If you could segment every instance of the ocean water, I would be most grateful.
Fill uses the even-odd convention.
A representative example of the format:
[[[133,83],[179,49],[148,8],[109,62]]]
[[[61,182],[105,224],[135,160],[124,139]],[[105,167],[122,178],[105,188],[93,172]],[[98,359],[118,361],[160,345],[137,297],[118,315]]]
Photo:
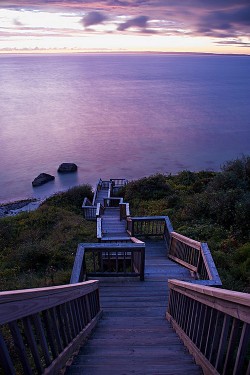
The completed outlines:
[[[195,171],[203,169],[218,170],[225,161],[250,153],[250,56],[167,55],[159,54],[126,55],[120,54],[105,55],[92,54],[86,55],[0,55],[0,202],[31,197],[43,197],[82,183],[94,185],[99,178],[123,178],[134,179],[156,173],[175,173],[184,169]],[[56,177],[54,181],[37,188],[32,188],[32,180],[43,171]],[[78,172],[71,175],[57,175],[57,167],[63,162],[75,162],[78,166]]]

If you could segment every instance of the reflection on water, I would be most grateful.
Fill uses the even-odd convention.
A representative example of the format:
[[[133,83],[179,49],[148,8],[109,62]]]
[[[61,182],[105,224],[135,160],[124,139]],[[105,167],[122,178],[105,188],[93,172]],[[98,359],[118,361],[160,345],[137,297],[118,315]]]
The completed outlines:
[[[218,169],[223,162],[250,152],[250,110],[248,101],[250,94],[250,58],[242,56],[192,56],[144,55],[71,55],[66,56],[0,56],[0,79],[1,83],[0,102],[0,201],[10,200],[28,197],[43,197],[79,184],[86,183],[94,185],[98,178],[123,178],[134,179],[158,172],[173,173],[183,169]],[[34,178],[43,172],[55,175],[55,180],[45,185],[33,189],[31,183]],[[57,174],[57,167],[64,162],[72,162],[78,164],[78,172],[66,175]]]

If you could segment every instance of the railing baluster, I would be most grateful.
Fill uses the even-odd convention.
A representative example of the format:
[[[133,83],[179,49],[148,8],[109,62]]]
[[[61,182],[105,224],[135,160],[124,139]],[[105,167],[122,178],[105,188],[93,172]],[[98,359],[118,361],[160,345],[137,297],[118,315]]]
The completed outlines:
[[[223,370],[223,375],[227,375],[229,370],[233,368],[233,355],[235,350],[237,339],[237,334],[238,336],[240,322],[239,320],[234,318],[232,324],[230,336],[228,343],[227,351],[224,363]]]
[[[50,309],[50,313],[53,326],[55,338],[56,340],[58,351],[58,353],[62,352],[63,350],[62,337],[61,339],[60,328],[58,326],[57,318],[56,314],[55,307],[53,307]]]
[[[211,352],[213,339],[214,331],[214,329],[216,322],[217,311],[216,310],[212,308],[209,321],[208,328],[206,336],[206,343],[205,345],[204,354],[206,358],[209,358]]]
[[[35,314],[31,316],[34,323],[35,328],[40,340],[41,347],[43,354],[45,360],[46,366],[49,366],[52,360],[50,355],[48,346],[47,341],[45,335],[44,328],[39,314]]]
[[[223,359],[225,351],[229,328],[230,321],[230,317],[228,315],[224,315],[224,319],[223,323],[222,332],[219,345],[217,356],[215,364],[215,368],[216,368],[218,372],[221,372]]]
[[[67,346],[69,341],[68,341],[66,333],[66,325],[63,320],[63,314],[62,305],[59,305],[55,307],[56,311],[57,318],[58,318],[60,334],[62,339],[64,349]]]
[[[51,321],[51,319],[49,315],[49,311],[48,310],[44,310],[42,313],[44,324],[45,324],[46,334],[48,338],[48,342],[51,350],[53,359],[55,359],[56,358],[58,353],[57,352],[56,345],[55,345],[53,333],[54,333],[53,325]]]
[[[70,328],[70,321],[68,312],[66,304],[65,303],[61,305],[62,316],[64,321],[64,328],[67,340],[67,345],[73,338],[73,332]]]
[[[10,374],[15,375],[15,371],[12,360],[11,359],[8,348],[7,347],[2,335],[0,331],[0,349],[1,347],[0,354],[0,359],[3,366],[3,370],[4,370],[6,374]]]
[[[25,335],[29,344],[31,351],[38,373],[40,374],[43,372],[43,368],[41,362],[39,353],[37,345],[32,328],[30,317],[25,317],[23,320],[24,329]]]
[[[77,335],[77,331],[76,331],[74,322],[73,317],[73,315],[70,302],[67,302],[66,305],[67,314],[69,322],[69,326],[72,333],[73,333],[73,337],[75,337]]]
[[[233,375],[241,375],[242,373],[242,369],[244,361],[249,345],[250,326],[249,324],[245,322],[243,325],[240,341],[237,353],[235,364],[233,372]],[[249,372],[250,365],[248,366],[248,370]]]
[[[33,372],[29,362],[25,348],[25,347],[22,336],[19,329],[18,325],[16,321],[14,321],[9,323],[9,327],[14,341],[15,347],[16,347],[18,351],[19,357],[21,363],[25,374],[30,375],[32,375]]]

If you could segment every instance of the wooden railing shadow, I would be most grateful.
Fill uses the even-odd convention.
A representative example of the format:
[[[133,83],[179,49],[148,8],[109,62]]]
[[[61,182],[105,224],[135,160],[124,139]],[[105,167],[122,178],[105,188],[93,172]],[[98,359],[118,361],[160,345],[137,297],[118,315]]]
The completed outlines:
[[[3,292],[0,293],[0,323],[1,327],[0,336],[0,363],[6,374],[14,375],[15,373],[34,374],[57,374],[59,370],[63,367],[68,359],[82,343],[94,328],[101,315],[99,299],[99,294],[98,281],[90,281],[76,284],[42,288]]]

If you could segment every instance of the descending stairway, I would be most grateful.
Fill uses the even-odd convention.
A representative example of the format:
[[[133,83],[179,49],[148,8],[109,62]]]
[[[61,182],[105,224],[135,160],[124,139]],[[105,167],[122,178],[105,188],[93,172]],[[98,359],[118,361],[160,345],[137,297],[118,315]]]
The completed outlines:
[[[101,186],[103,187],[101,189],[97,191],[95,202],[94,202],[96,206],[97,203],[101,203],[103,206],[104,199],[108,197],[108,189],[109,188]]]
[[[104,212],[102,215],[102,241],[110,242],[125,241],[129,241],[130,238],[126,231],[126,220],[120,220],[120,211],[119,207],[105,207]],[[108,197],[108,188],[105,183],[97,192],[95,202],[95,206],[98,202],[104,207],[104,199]]]
[[[101,306],[104,312],[103,318],[85,346],[83,346],[66,374],[105,375],[146,375],[163,374],[168,375],[190,374],[194,375],[202,373],[174,332],[165,317],[168,295],[167,278],[176,278],[190,281],[190,275],[187,270],[166,258],[165,249],[163,241],[146,241],[146,266],[145,281],[141,282],[136,279],[101,279],[100,284],[100,290]]]
[[[102,217],[102,230],[103,234],[102,241],[124,241],[129,240],[129,236],[126,231],[126,221],[124,220],[120,220],[120,212],[119,207],[106,207],[104,213]]]

